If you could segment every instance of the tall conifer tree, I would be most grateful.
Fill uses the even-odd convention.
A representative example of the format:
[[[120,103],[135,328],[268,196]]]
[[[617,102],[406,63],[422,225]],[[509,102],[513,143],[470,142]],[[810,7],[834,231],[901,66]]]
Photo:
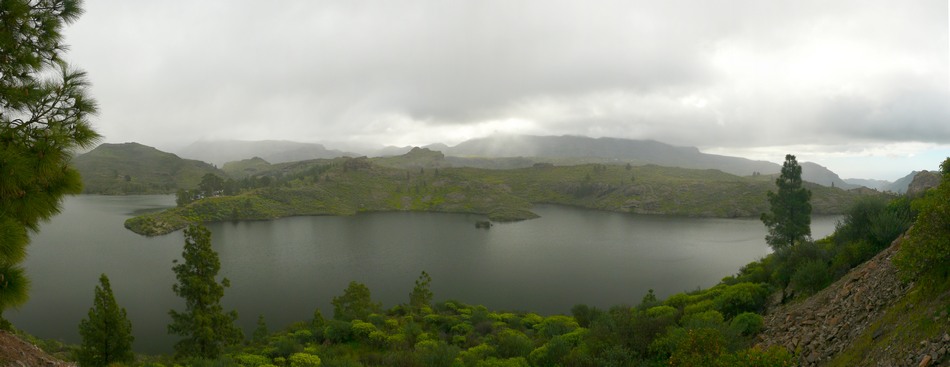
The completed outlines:
[[[761,219],[768,229],[766,241],[773,249],[777,251],[789,248],[810,238],[811,234],[810,227],[811,212],[812,208],[810,202],[811,192],[802,186],[802,181],[801,177],[802,169],[798,163],[795,156],[788,154],[785,158],[780,177],[776,179],[777,193],[770,191],[767,194],[770,207],[770,212],[762,214]]]
[[[409,296],[411,309],[415,312],[420,312],[425,307],[430,307],[432,302],[433,294],[430,289],[431,277],[423,270],[415,282],[414,288],[413,289]]]
[[[225,312],[220,303],[225,288],[230,286],[227,277],[219,283],[215,278],[220,270],[220,262],[217,253],[212,249],[210,232],[202,225],[193,225],[185,229],[185,244],[182,256],[184,261],[172,267],[179,282],[173,286],[173,291],[185,300],[185,312],[180,312],[173,310],[169,312],[173,321],[168,326],[168,332],[185,337],[174,345],[177,357],[215,358],[220,355],[224,347],[235,344],[243,340],[243,332],[233,324],[238,316],[236,311]]]
[[[96,286],[93,307],[89,310],[88,318],[82,320],[79,325],[79,333],[83,340],[77,356],[81,366],[107,366],[116,362],[132,362],[134,358],[132,350],[133,337],[131,331],[131,323],[128,319],[125,309],[119,307],[115,299],[107,276],[103,273],[100,277],[100,285]]]
[[[66,47],[62,42],[61,30],[65,24],[75,21],[82,12],[79,0],[2,0],[0,4],[0,178],[0,284],[0,311],[24,303],[28,295],[28,282],[20,263],[25,256],[30,231],[37,231],[40,222],[58,213],[63,195],[80,193],[82,185],[78,172],[69,165],[73,150],[93,145],[98,138],[87,118],[96,111],[95,101],[87,95],[85,73],[69,67],[60,57]]]

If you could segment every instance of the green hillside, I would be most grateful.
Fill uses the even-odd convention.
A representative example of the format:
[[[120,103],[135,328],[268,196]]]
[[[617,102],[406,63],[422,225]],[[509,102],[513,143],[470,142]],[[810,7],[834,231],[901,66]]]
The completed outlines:
[[[698,170],[652,166],[589,165],[567,166],[538,165],[534,167],[508,170],[492,170],[472,168],[398,168],[382,166],[367,158],[339,158],[331,160],[317,160],[270,165],[257,164],[254,169],[263,171],[239,181],[242,190],[238,195],[206,198],[184,206],[128,219],[126,227],[141,235],[160,235],[182,228],[188,223],[233,220],[258,220],[300,215],[350,215],[362,212],[387,211],[426,211],[483,214],[493,221],[529,220],[537,215],[529,211],[532,203],[560,204],[620,212],[717,217],[740,217],[757,216],[767,209],[766,192],[775,186],[769,177],[740,177],[714,170]],[[811,185],[815,214],[843,213],[858,197],[870,194]],[[398,157],[379,162],[395,166],[410,166],[410,157]],[[433,154],[418,151],[409,154],[422,155],[428,162]]]
[[[154,148],[136,143],[124,143],[122,144],[102,144],[91,151],[73,159],[72,164],[81,174],[84,186],[83,193],[116,195],[127,194],[162,194],[173,193],[180,188],[195,188],[205,174],[212,173],[224,176],[223,172],[208,164],[200,161],[183,159],[173,154],[160,151]]]
[[[265,172],[271,169],[271,164],[265,160],[259,157],[252,157],[254,158],[237,161],[227,162],[222,166],[222,170],[229,176],[236,179],[244,178],[258,173]]]

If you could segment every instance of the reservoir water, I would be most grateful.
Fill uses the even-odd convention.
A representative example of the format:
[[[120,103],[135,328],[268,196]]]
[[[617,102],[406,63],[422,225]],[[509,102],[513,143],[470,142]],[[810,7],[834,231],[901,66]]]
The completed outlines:
[[[474,228],[478,215],[403,212],[362,214],[349,217],[295,217],[271,221],[215,223],[208,225],[222,264],[221,275],[232,281],[224,299],[225,309],[238,309],[239,322],[249,336],[259,314],[273,330],[310,318],[317,307],[328,317],[332,316],[331,298],[340,295],[350,281],[363,282],[386,308],[406,302],[414,281],[423,269],[431,275],[435,301],[452,299],[502,310],[528,310],[546,314],[568,313],[573,305],[582,303],[603,308],[622,303],[636,304],[651,287],[662,298],[678,292],[709,287],[770,251],[764,241],[765,229],[758,219],[719,219],[634,215],[555,206],[538,206],[533,209],[541,218],[516,223],[498,224],[488,230]],[[79,343],[78,324],[91,307],[99,273],[108,274],[119,305],[127,309],[136,339],[134,349],[146,353],[169,352],[177,337],[166,334],[170,308],[183,309],[183,302],[173,294],[173,260],[180,259],[183,242],[182,231],[150,239],[124,229],[123,221],[138,212],[174,206],[174,196],[79,196],[66,198],[62,211],[33,236],[25,266],[32,283],[29,303],[3,314],[17,327],[39,337]],[[812,225],[813,237],[820,238],[833,232],[836,217],[814,217]]]

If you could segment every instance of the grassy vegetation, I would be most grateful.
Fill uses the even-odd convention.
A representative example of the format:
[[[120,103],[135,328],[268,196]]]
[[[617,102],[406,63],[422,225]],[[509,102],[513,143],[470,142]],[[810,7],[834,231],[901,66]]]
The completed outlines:
[[[72,164],[81,174],[83,181],[83,193],[116,195],[129,194],[165,194],[172,193],[181,188],[193,188],[197,186],[202,176],[208,173],[223,175],[223,172],[204,162],[182,159],[173,154],[162,152],[154,148],[135,143],[103,144],[89,152],[73,159]]]
[[[183,228],[189,221],[258,220],[298,215],[350,215],[361,212],[380,211],[426,211],[482,214],[494,221],[513,221],[537,217],[529,210],[532,203],[549,203],[620,212],[715,217],[755,217],[767,209],[766,192],[774,186],[770,179],[761,177],[740,177],[713,170],[698,170],[652,166],[630,166],[594,164],[571,166],[538,165],[534,167],[505,170],[433,167],[428,164],[441,153],[416,150],[407,156],[375,159],[353,158],[308,161],[271,165],[261,161],[251,161],[236,167],[238,172],[247,172],[248,166],[258,173],[242,180],[267,181],[266,187],[258,187],[232,197],[207,198],[182,207],[136,217],[126,222],[126,227],[140,234],[157,235]],[[818,214],[840,214],[861,196],[882,194],[847,191],[810,184],[813,194],[813,206]],[[395,168],[391,166],[408,167],[409,162],[419,162],[421,166],[410,168]]]
[[[752,312],[762,310],[768,290],[763,284],[742,283],[734,285],[720,285],[709,290],[677,295],[664,301],[658,300],[649,292],[637,306],[620,305],[604,310],[580,304],[572,308],[572,315],[540,315],[535,313],[500,311],[450,300],[434,303],[430,301],[401,304],[384,311],[371,300],[367,289],[363,300],[350,299],[347,309],[336,308],[332,318],[327,319],[317,310],[313,319],[296,323],[276,333],[269,332],[263,319],[259,317],[258,328],[245,344],[231,347],[221,356],[212,360],[176,360],[169,356],[140,356],[136,365],[167,366],[182,364],[197,366],[423,366],[427,367],[552,366],[725,366],[745,365],[766,366],[792,366],[795,357],[780,348],[765,350],[752,347],[755,335],[762,327],[762,317]]]

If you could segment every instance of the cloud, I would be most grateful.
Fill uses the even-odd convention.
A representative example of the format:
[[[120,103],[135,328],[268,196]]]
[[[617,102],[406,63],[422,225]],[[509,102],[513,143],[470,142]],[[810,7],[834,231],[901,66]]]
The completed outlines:
[[[88,0],[86,14],[67,30],[71,61],[89,71],[102,111],[96,124],[109,140],[134,140],[161,145],[189,138],[285,139],[315,141],[364,141],[381,144],[453,143],[488,132],[571,134],[655,139],[681,145],[731,148],[813,144],[838,147],[843,143],[884,144],[894,142],[950,143],[948,117],[948,47],[946,3],[931,1],[912,2],[896,7],[889,1],[723,1],[443,1],[287,1],[272,5],[253,1],[144,1]]]

